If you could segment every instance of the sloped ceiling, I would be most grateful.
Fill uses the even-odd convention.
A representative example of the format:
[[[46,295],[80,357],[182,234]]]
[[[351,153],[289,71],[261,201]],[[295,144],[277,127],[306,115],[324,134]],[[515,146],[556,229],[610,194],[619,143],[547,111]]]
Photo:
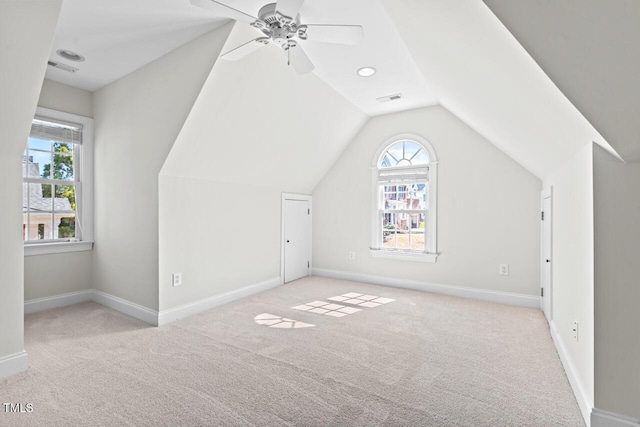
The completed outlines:
[[[483,0],[491,9],[560,89],[627,162],[640,160],[640,121],[638,117],[640,101],[640,2],[636,0],[618,0],[614,2],[599,0],[539,0],[533,1]]]
[[[482,1],[458,0],[382,0],[413,57],[442,105],[448,109],[524,167],[542,179],[576,153],[579,148],[593,141],[612,151],[608,144],[558,89],[523,48]]]
[[[65,84],[93,92],[160,57],[191,40],[222,25],[228,21],[225,17],[218,17],[202,13],[185,0],[64,0],[49,59],[79,69],[74,73],[51,67],[47,68],[46,78]],[[61,57],[57,54],[57,50],[70,50],[84,56],[85,60],[81,62],[73,62]]]
[[[276,46],[268,45],[239,62],[217,61],[214,66],[161,171],[161,175],[199,179],[234,184],[241,192],[242,184],[279,188],[283,191],[310,193],[368,117],[336,92],[314,74],[299,75],[283,61]],[[254,29],[242,23],[236,23],[222,51],[228,50],[251,38]]]

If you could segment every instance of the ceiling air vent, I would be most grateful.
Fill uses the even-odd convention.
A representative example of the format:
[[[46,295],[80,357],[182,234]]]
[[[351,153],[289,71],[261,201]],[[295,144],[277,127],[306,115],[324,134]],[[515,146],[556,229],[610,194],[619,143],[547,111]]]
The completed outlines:
[[[398,93],[396,94],[394,94],[378,98],[377,97],[377,101],[381,102],[385,102],[394,101],[402,98],[402,94]]]
[[[62,63],[52,61],[48,61],[48,65],[52,67],[60,69],[69,72],[74,73],[78,71],[79,69],[70,66]]]

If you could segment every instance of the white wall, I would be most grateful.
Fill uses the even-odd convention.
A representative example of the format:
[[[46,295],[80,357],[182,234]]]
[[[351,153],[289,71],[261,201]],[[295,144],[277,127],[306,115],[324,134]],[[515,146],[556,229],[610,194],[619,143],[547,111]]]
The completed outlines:
[[[542,185],[539,180],[441,106],[416,110],[372,118],[314,190],[314,226],[313,267],[424,282],[539,296],[539,193]],[[436,264],[373,258],[369,254],[371,211],[371,166],[377,150],[388,138],[402,133],[414,133],[427,139],[433,145],[438,157],[438,213],[437,236],[439,257]],[[498,273],[501,262],[510,264],[510,275],[501,277]],[[348,251],[355,251],[355,260],[349,260]]]
[[[552,255],[553,305],[553,327],[561,338],[582,388],[591,406],[593,404],[594,382],[593,326],[594,290],[594,256],[593,187],[592,144],[585,144],[583,148],[566,163],[545,179],[543,187],[553,186],[553,232]],[[579,341],[574,340],[572,328],[574,320],[579,321]]]
[[[47,79],[45,79],[42,85],[38,102],[38,106],[81,116],[89,117],[93,118],[93,93],[88,91],[77,88]]]
[[[638,259],[640,252],[640,168],[639,162],[623,164],[596,146],[594,152],[595,252],[595,406],[600,409],[640,419],[640,334],[638,330],[640,323],[640,278],[640,263]]]
[[[313,74],[299,75],[287,65],[284,53],[274,46],[268,46],[237,62],[217,61],[162,170],[160,180],[160,306],[162,310],[279,277],[280,259],[280,205],[282,192],[311,193],[314,187],[365,121],[367,117]],[[234,28],[225,50],[251,38],[254,34],[248,26],[240,25]],[[171,287],[171,272],[183,272],[183,286]]]
[[[87,251],[29,256],[24,257],[24,297],[25,301],[42,298],[50,297],[67,293],[92,289],[92,251]]]
[[[42,298],[89,289],[92,287],[92,251],[59,254],[28,256],[24,258],[24,299],[28,300]],[[87,117],[93,117],[93,93],[45,79],[39,97],[38,106]]]
[[[95,173],[95,238],[93,262],[93,276],[94,288],[154,310],[158,309],[158,173],[215,61],[231,28],[229,24],[196,39],[94,93]]]
[[[22,180],[21,159],[36,107],[39,91],[41,86],[62,0],[38,1],[26,1],[0,1],[0,110],[0,127],[3,131],[0,135],[0,168],[2,175],[0,182],[0,197],[2,204],[0,211],[0,270],[2,274],[0,281],[0,360],[5,356],[22,352],[24,339],[23,314],[24,289],[23,246],[21,229],[22,219],[21,206],[22,202],[21,185]],[[13,372],[4,371],[0,362],[0,375]]]

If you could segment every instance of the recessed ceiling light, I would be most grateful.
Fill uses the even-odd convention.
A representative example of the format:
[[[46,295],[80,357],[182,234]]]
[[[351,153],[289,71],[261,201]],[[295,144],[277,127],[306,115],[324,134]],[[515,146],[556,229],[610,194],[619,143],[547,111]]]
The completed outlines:
[[[71,61],[81,62],[85,60],[86,59],[82,56],[70,50],[61,49],[56,51],[57,54],[61,57]]]
[[[357,74],[362,77],[368,77],[372,76],[376,73],[376,69],[372,67],[363,67],[359,69],[358,68]]]

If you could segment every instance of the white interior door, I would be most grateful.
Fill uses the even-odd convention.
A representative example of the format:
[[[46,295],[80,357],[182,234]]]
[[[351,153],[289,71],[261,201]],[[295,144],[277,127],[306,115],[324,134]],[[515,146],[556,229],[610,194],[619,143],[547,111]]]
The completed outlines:
[[[311,242],[310,200],[288,199],[283,199],[283,231],[284,263],[283,267],[284,273],[284,284],[305,276],[309,275],[310,264]]]
[[[542,309],[548,321],[552,321],[552,305],[551,301],[552,295],[552,212],[551,195],[543,194],[542,203],[542,226],[541,271],[541,285]]]

